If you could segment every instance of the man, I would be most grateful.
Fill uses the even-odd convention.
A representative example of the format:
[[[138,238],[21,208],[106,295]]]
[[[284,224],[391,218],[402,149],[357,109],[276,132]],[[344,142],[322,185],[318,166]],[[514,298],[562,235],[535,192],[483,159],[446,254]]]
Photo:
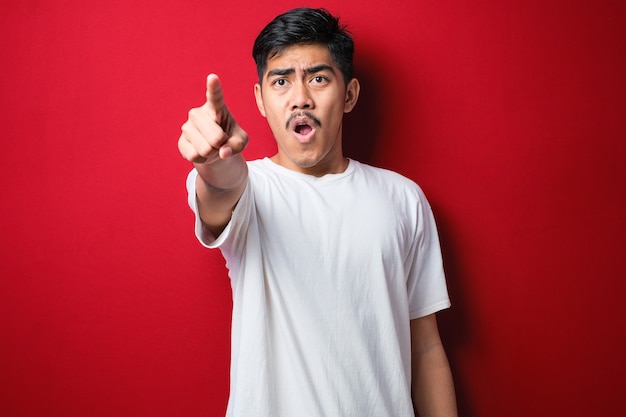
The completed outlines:
[[[360,84],[352,75],[353,41],[337,19],[322,9],[295,9],[275,18],[257,37],[253,51],[260,79],[254,90],[259,112],[266,117],[279,147],[275,156],[247,163],[241,154],[249,138],[226,107],[219,78],[211,73],[207,79],[207,103],[190,111],[179,141],[179,151],[195,165],[187,180],[189,204],[196,213],[196,234],[205,247],[220,248],[226,260],[233,292],[231,385],[227,416],[305,417],[386,416],[456,416],[455,396],[449,365],[438,333],[435,313],[449,305],[437,234],[430,207],[418,185],[400,175],[344,158],[342,150],[342,116],[353,109],[359,96]]]

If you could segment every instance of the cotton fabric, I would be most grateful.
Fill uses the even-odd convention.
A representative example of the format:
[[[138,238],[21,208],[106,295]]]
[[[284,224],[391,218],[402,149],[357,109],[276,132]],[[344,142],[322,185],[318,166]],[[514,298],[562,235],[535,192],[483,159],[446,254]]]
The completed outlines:
[[[411,396],[410,320],[428,315],[450,306],[435,223],[430,207],[421,189],[412,181],[396,173],[350,160],[345,172],[316,177],[289,170],[266,158],[249,162],[248,183],[225,230],[216,239],[205,230],[197,213],[195,190],[196,171],[192,170],[188,178],[189,205],[196,214],[196,234],[203,246],[220,249],[226,261],[233,293],[231,376],[227,417],[307,417],[336,416],[349,417],[414,417]]]

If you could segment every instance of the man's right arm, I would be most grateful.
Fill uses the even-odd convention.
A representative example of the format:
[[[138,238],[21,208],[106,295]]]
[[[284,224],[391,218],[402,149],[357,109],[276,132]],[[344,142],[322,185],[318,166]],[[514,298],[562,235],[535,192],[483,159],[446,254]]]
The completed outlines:
[[[217,236],[223,231],[230,219],[233,211],[247,184],[247,165],[241,153],[247,144],[248,137],[245,131],[238,125],[226,106],[220,81],[216,75],[212,74],[207,77],[206,102],[203,106],[190,110],[188,119],[181,128],[182,133],[178,143],[179,149],[184,158],[193,163],[198,173],[196,181],[196,195],[200,218],[213,236]]]

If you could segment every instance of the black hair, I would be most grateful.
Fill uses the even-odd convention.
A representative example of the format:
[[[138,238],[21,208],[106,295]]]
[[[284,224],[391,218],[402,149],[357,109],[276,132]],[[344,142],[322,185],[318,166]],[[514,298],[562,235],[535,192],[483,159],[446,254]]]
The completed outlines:
[[[282,14],[273,19],[260,33],[255,41],[252,54],[256,64],[260,84],[267,67],[267,62],[289,46],[300,44],[318,44],[327,47],[334,62],[340,70],[346,84],[353,78],[353,65],[354,43],[346,27],[339,24],[339,18],[335,17],[324,9],[296,8]]]

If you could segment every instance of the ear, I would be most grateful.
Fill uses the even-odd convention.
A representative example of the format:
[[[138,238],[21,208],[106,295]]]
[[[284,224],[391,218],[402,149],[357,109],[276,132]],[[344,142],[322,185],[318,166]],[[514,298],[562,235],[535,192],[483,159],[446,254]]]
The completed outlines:
[[[263,117],[266,117],[263,100],[261,86],[257,83],[254,87],[254,92],[257,106],[260,113]]]
[[[344,107],[344,113],[348,113],[352,111],[356,104],[357,103],[360,91],[360,83],[356,78],[352,78],[348,83],[346,87],[346,91]]]

